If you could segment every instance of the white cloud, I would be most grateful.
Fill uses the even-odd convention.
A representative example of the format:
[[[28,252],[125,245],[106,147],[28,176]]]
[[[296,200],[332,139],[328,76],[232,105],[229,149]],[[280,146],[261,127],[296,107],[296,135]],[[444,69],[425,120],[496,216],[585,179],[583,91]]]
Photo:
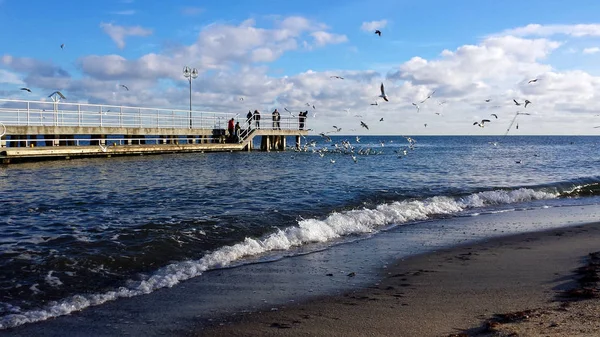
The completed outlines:
[[[0,56],[0,76],[8,72],[15,78],[22,78],[26,86],[48,89],[62,88],[71,97],[92,102],[140,106],[185,107],[188,97],[187,81],[182,75],[183,64],[198,68],[200,75],[193,83],[193,100],[195,109],[246,113],[248,109],[266,111],[276,106],[282,111],[285,107],[294,112],[307,109],[306,103],[315,104],[316,110],[309,109],[309,126],[318,133],[329,130],[333,124],[361,134],[360,119],[370,125],[372,134],[417,134],[427,132],[438,134],[503,134],[518,109],[511,100],[529,100],[533,103],[525,109],[532,115],[520,117],[520,132],[535,134],[592,134],[588,117],[600,111],[600,79],[581,69],[565,71],[552,67],[553,56],[572,34],[558,42],[548,37],[499,34],[485,38],[477,43],[463,45],[451,50],[444,50],[434,57],[415,56],[407,60],[382,64],[376,70],[347,70],[305,71],[297,74],[277,75],[270,63],[278,60],[285,54],[300,50],[304,43],[311,48],[347,41],[347,37],[333,32],[326,24],[301,17],[276,17],[272,28],[261,28],[254,19],[237,24],[217,23],[202,27],[195,41],[188,45],[171,46],[164,50],[134,58],[117,55],[86,55],[76,61],[83,77],[74,78],[60,67],[44,61],[7,55]],[[500,116],[484,128],[473,127],[472,122],[489,117],[492,112]],[[390,101],[371,106],[378,99],[380,82],[385,84]],[[421,105],[421,111],[417,113],[411,103],[423,101],[435,89],[435,96]],[[128,84],[130,91],[115,90],[116,83]],[[574,27],[561,26],[563,31],[575,31]],[[342,76],[343,80],[330,78],[335,75]],[[537,82],[527,82],[536,77]],[[378,122],[382,116],[386,122]]]
[[[144,28],[140,26],[133,26],[129,27],[114,25],[111,23],[101,23],[100,26],[111,38],[117,45],[121,49],[125,48],[125,38],[128,36],[148,36],[152,34],[152,30]]]
[[[373,32],[376,30],[384,28],[387,26],[387,20],[383,19],[384,20],[377,21],[363,22],[361,26],[361,30],[368,32]]]
[[[119,11],[111,12],[111,14],[118,15],[122,15],[127,16],[136,14],[136,11],[134,10],[122,10],[124,11]]]
[[[524,37],[531,36],[542,36],[547,37],[555,35],[567,35],[576,37],[591,36],[600,36],[600,24],[586,24],[564,25],[551,25],[529,24],[529,25],[503,31],[500,35],[507,35]]]
[[[13,73],[6,70],[0,69],[0,83],[10,84],[19,85],[23,85],[24,83],[20,78],[18,74]]]
[[[598,47],[592,47],[588,48],[584,48],[582,52],[584,54],[594,54],[600,52],[600,48]]]
[[[348,41],[347,37],[344,35],[334,34],[322,31],[312,32],[311,34],[313,37],[317,46],[323,46],[329,44],[335,44],[342,43]]]
[[[195,16],[200,14],[204,12],[204,9],[200,7],[185,7],[181,9],[181,13],[184,15],[189,16]]]

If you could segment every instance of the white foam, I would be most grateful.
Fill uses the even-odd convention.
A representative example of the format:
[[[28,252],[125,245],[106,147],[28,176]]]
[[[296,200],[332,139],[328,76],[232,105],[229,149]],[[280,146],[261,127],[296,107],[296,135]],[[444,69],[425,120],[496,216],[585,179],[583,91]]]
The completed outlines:
[[[129,286],[102,294],[78,295],[71,297],[44,309],[9,315],[0,318],[0,330],[63,315],[120,298],[136,296],[150,293],[160,288],[171,287],[182,281],[201,275],[204,271],[227,266],[246,257],[254,256],[275,251],[284,251],[311,243],[323,243],[348,235],[365,234],[375,232],[391,224],[399,225],[410,222],[428,219],[431,215],[454,214],[470,208],[477,208],[485,206],[556,198],[558,194],[523,188],[516,190],[497,190],[477,193],[461,198],[438,196],[422,200],[402,201],[379,205],[374,209],[360,209],[343,212],[334,212],[324,219],[301,219],[298,225],[279,230],[261,238],[247,238],[241,242],[230,246],[226,246],[206,255],[200,259],[174,263],[160,269],[145,281],[131,282]]]

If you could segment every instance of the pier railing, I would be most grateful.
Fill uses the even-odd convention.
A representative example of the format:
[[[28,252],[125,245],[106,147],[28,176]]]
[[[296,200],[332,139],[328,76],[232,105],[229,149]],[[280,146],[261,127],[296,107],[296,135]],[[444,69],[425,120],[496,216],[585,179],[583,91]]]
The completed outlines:
[[[248,127],[245,114],[227,113],[191,110],[187,110],[107,105],[45,101],[35,101],[0,99],[0,122],[6,126],[47,126],[70,127],[109,127],[132,128],[171,128],[214,129],[227,129],[227,122],[232,118],[241,123],[243,129]],[[300,125],[297,117],[282,116],[278,128],[286,130],[298,130]],[[260,124],[260,129],[275,129],[270,112],[262,113]],[[251,124],[255,125],[254,119]]]

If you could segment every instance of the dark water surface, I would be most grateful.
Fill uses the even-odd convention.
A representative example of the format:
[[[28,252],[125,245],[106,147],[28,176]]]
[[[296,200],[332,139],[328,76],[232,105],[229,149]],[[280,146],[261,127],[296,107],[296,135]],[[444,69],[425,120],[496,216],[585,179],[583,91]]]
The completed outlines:
[[[443,217],[451,218],[518,209],[597,204],[600,191],[600,137],[415,137],[414,150],[403,137],[346,137],[339,136],[327,143],[320,137],[308,137],[304,142],[316,141],[307,151],[218,153],[167,155],[27,163],[0,167],[0,329],[47,319],[126,297],[142,296],[191,278],[200,277],[208,270],[260,261],[275,260],[311,251],[324,249],[338,243],[364,237],[388,228]]]

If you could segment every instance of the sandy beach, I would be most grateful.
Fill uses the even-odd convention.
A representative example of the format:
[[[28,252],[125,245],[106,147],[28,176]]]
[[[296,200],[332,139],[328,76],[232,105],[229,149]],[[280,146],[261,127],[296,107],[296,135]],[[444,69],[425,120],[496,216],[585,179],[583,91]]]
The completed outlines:
[[[196,336],[600,336],[600,302],[596,299],[577,300],[565,296],[566,291],[579,287],[575,270],[588,262],[589,254],[600,250],[600,224],[595,223],[554,230],[516,235],[417,256],[398,261],[381,275],[381,281],[371,286],[338,296],[326,297],[265,311],[227,317],[197,327],[191,335]],[[513,314],[508,316],[494,316],[498,314]]]

